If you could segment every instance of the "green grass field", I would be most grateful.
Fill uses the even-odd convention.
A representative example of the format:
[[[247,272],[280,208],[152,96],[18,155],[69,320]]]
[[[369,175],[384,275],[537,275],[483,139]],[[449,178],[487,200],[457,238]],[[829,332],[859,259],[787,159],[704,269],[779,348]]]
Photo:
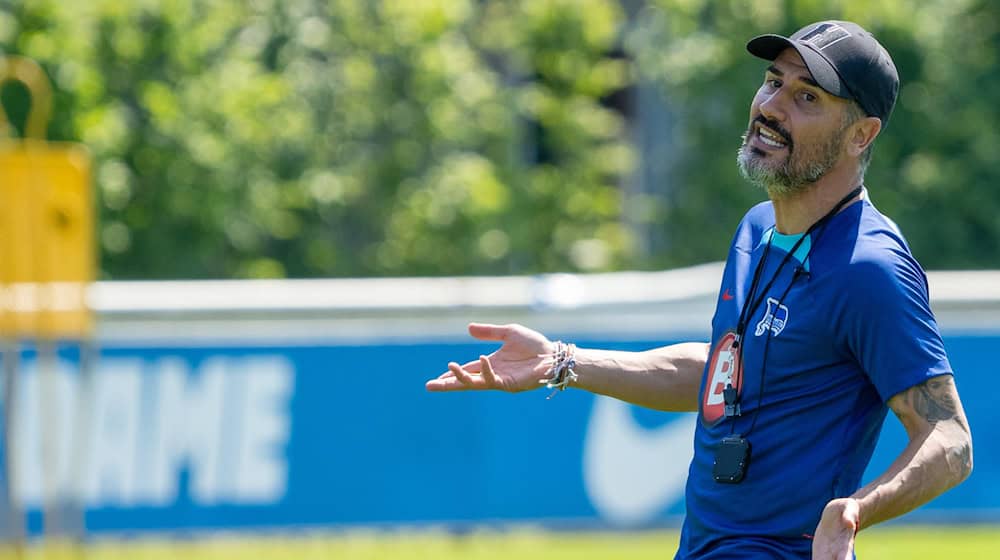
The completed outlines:
[[[593,560],[601,559],[646,560],[671,559],[679,537],[676,532],[610,533],[557,533],[521,530],[512,532],[481,532],[459,537],[433,533],[358,532],[332,535],[318,533],[284,537],[275,536],[250,538],[242,535],[171,541],[141,539],[121,541],[95,541],[81,551],[54,545],[45,546],[33,545],[20,553],[10,550],[0,552],[0,560],[29,559],[164,560],[181,558],[195,560],[293,559],[297,560],[330,559],[361,560]],[[869,530],[859,537],[857,554],[861,560],[938,560],[945,558],[968,560],[994,560],[1000,557],[1000,526],[972,527],[895,527]]]

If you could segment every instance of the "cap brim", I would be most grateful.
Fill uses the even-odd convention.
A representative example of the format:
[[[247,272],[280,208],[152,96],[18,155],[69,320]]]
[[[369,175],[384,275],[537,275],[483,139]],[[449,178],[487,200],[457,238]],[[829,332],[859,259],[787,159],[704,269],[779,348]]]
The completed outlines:
[[[779,35],[769,34],[759,36],[752,39],[746,45],[748,52],[760,58],[773,61],[787,48],[792,48],[800,55],[813,78],[822,89],[835,96],[850,99],[854,99],[853,95],[841,80],[836,70],[830,62],[818,52],[806,44]]]

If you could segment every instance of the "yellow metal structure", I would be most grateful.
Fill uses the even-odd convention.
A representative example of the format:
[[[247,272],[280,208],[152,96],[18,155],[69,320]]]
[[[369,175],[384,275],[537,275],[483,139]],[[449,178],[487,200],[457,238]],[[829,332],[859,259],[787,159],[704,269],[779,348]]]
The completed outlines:
[[[42,69],[29,58],[0,57],[0,84],[12,79],[24,83],[31,95],[31,107],[25,127],[25,139],[0,138],[0,311],[0,337],[48,340],[89,338],[93,328],[92,315],[86,303],[86,288],[95,278],[95,262],[93,208],[89,154],[82,145],[45,142],[45,131],[51,109],[51,87]],[[0,108],[0,133],[11,130],[6,114]]]

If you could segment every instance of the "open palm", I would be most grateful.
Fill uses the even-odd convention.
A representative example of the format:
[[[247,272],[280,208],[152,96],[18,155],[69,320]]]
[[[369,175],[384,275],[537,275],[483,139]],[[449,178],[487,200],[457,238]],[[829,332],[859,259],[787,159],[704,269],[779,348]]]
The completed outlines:
[[[473,323],[469,325],[469,334],[478,339],[502,342],[502,346],[491,354],[461,365],[455,362],[448,363],[448,371],[425,383],[428,391],[486,390],[491,389],[513,392],[535,389],[542,385],[538,382],[545,377],[550,367],[545,356],[552,353],[554,344],[542,334],[520,325],[497,325]]]

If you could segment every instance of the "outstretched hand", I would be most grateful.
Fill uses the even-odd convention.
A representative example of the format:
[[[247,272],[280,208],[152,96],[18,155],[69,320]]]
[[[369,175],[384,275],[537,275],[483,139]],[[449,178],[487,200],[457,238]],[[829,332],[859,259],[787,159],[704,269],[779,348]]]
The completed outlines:
[[[855,536],[860,524],[860,512],[857,500],[850,498],[841,498],[830,501],[824,509],[813,539],[812,556],[813,560],[849,560],[853,559]]]
[[[452,391],[493,389],[511,392],[518,392],[539,388],[550,367],[545,356],[554,351],[554,344],[540,333],[520,325],[497,325],[473,323],[469,325],[469,334],[479,340],[499,341],[503,343],[499,349],[487,356],[481,356],[476,360],[460,365],[455,362],[448,363],[448,371],[426,383],[427,391]]]

